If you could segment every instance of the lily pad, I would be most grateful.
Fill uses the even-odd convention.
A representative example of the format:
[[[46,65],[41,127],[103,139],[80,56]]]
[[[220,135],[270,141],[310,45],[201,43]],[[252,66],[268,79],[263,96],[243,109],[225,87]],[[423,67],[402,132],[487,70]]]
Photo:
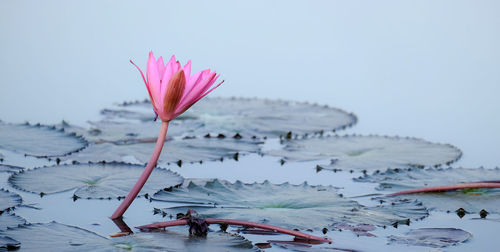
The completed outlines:
[[[324,169],[368,170],[392,168],[425,167],[432,166],[439,166],[443,164],[450,164],[459,159],[463,153],[453,145],[432,143],[421,139],[413,138],[378,136],[345,135],[347,136],[316,137],[286,141],[283,149],[279,150],[268,150],[265,154],[282,157],[286,160],[298,161],[331,160],[328,165],[328,161],[319,165]]]
[[[343,129],[356,123],[356,116],[339,109],[314,104],[276,100],[237,98],[204,98],[197,103],[176,120],[195,120],[202,126],[194,131],[193,135],[203,135],[208,133],[232,135],[239,133],[245,136],[277,136],[284,135],[290,131],[297,134],[302,134]],[[142,102],[123,103],[120,109],[114,110],[103,110],[102,114],[112,119],[123,118],[144,121],[151,120],[154,116],[150,102],[146,100]]]
[[[87,141],[81,137],[74,134],[68,134],[62,129],[57,129],[56,127],[52,126],[21,124],[9,124],[0,122],[0,148],[6,149],[12,151],[23,153],[27,155],[38,157],[53,157],[64,156],[81,150],[86,147]]]
[[[390,169],[381,173],[375,173],[371,175],[367,175],[354,179],[359,182],[365,182],[380,183],[379,190],[394,192],[423,187],[439,186],[481,181],[496,180],[500,180],[500,168],[492,169],[479,168],[475,169],[457,168],[431,168],[427,169],[414,169],[408,170],[396,169],[398,170]],[[499,213],[500,205],[499,196],[500,198],[500,189],[470,189],[444,192],[413,194],[394,196],[397,198],[415,199],[420,201],[428,208],[445,211],[455,211],[460,208],[462,208],[471,213],[477,213],[484,209],[493,213]]]
[[[10,184],[19,189],[35,193],[49,194],[71,190],[75,190],[74,194],[78,197],[83,198],[100,198],[121,197],[126,196],[142,173],[144,166],[115,162],[109,163],[97,163],[62,165],[37,168],[13,174],[9,179]],[[179,175],[169,170],[159,168],[155,168],[142,190],[142,194],[155,192],[164,188],[170,188],[182,184],[183,178]]]
[[[22,198],[18,194],[11,192],[8,191],[4,189],[0,189],[0,214],[5,211],[17,206],[19,206],[22,202]]]
[[[231,138],[219,139],[195,138],[179,140],[166,141],[158,162],[159,164],[182,163],[219,160],[222,158],[237,158],[241,154],[258,152],[259,148],[259,141],[248,139],[235,139]],[[135,163],[146,163],[150,158],[155,146],[155,139],[149,142],[136,142],[138,141],[96,143],[92,144],[84,150],[67,158],[81,162],[94,161],[123,161]]]
[[[26,220],[23,218],[13,214],[1,214],[0,217],[0,231],[5,230],[8,228],[16,227],[20,225],[26,224]]]
[[[23,167],[8,165],[4,164],[0,164],[0,172],[16,172],[20,171],[24,169]]]
[[[405,235],[393,235],[389,236],[389,242],[394,243],[405,244],[415,246],[422,246],[436,248],[441,248],[456,245],[467,241],[472,235],[468,232],[461,229],[451,228],[421,228],[411,230]]]
[[[140,141],[156,139],[160,130],[161,123],[157,121],[153,121],[139,122],[139,123],[126,120],[124,121],[120,121],[100,120],[102,121],[89,122],[90,128],[88,129],[69,124],[63,121],[60,125],[68,132],[72,132],[85,137],[88,141],[95,142],[107,142],[120,141],[125,142],[128,140],[131,142],[135,140]],[[200,126],[188,122],[180,121],[171,121],[169,125],[167,136],[168,140],[174,137],[181,137],[187,133]]]
[[[141,232],[133,234],[129,236],[113,238],[112,243],[114,247],[134,251],[169,251],[173,252],[190,251],[259,251],[252,243],[241,236],[223,232],[208,232],[207,237],[198,237],[189,235],[186,227],[180,227],[178,228],[169,228],[165,231],[153,232]]]
[[[207,181],[199,181],[193,180],[169,191],[160,191],[153,196],[154,200],[182,203],[180,207],[163,209],[169,214],[184,213],[189,208],[194,209],[206,218],[218,218],[237,219],[264,223],[289,228],[307,229],[309,228],[320,229],[329,225],[337,223],[372,224],[381,226],[390,225],[396,222],[406,223],[410,219],[419,219],[427,216],[427,210],[411,202],[393,202],[375,207],[365,207],[352,200],[346,199],[337,193],[335,188],[328,186],[311,186],[307,184],[294,185],[287,183],[278,185],[267,182],[261,183],[246,184],[239,181],[232,183],[215,179]]]
[[[358,252],[358,250],[347,249],[339,248],[335,245],[329,244],[310,244],[306,242],[296,241],[283,241],[271,240],[273,241],[268,241],[275,246],[277,246],[287,250],[298,252],[328,251],[331,252]]]
[[[225,251],[256,250],[249,241],[239,236],[226,233],[213,232],[209,232],[206,238],[194,237],[189,237],[186,228],[179,232],[169,230],[161,232],[142,233],[137,233],[127,236],[108,239],[90,231],[76,227],[54,222],[44,224],[28,224],[20,226],[16,228],[10,228],[4,231],[0,231],[0,237],[9,237],[11,240],[6,240],[0,239],[0,248],[5,246],[15,240],[21,242],[21,249],[29,251],[52,251],[55,249],[62,251],[117,251],[121,250],[138,251]]]
[[[0,236],[0,249],[7,249],[7,251],[16,250],[20,248],[20,242],[9,237],[4,236]]]
[[[110,251],[110,241],[105,238],[87,230],[54,222],[44,224],[30,224],[22,225],[16,228],[10,228],[4,231],[0,231],[0,236],[5,236],[20,242],[21,244],[21,249],[28,251],[51,251],[55,250],[64,251]],[[0,240],[0,247],[5,246],[4,241]]]

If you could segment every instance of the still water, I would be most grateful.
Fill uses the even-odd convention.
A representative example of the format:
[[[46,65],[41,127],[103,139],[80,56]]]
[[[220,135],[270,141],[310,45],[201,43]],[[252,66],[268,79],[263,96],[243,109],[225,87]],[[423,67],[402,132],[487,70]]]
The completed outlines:
[[[390,1],[247,1],[174,2],[94,1],[20,1],[0,1],[0,120],[7,122],[37,122],[52,124],[65,120],[78,125],[86,125],[87,120],[98,120],[100,109],[127,100],[143,99],[148,96],[139,74],[128,61],[132,59],[144,68],[149,50],[166,57],[174,53],[182,63],[192,59],[194,70],[215,69],[226,82],[211,95],[253,97],[306,101],[338,107],[358,115],[358,124],[343,132],[350,133],[413,136],[436,142],[453,144],[462,150],[465,155],[454,165],[472,168],[482,166],[489,168],[500,166],[500,100],[500,71],[499,1],[426,1],[412,2]],[[208,164],[201,169],[194,164],[177,171],[185,177],[216,177],[233,181],[239,179],[246,182],[263,181],[300,183],[306,180],[312,184],[332,184],[349,187],[368,187],[347,193],[355,194],[372,190],[369,184],[353,185],[349,175],[330,174],[321,176],[292,165],[260,173],[254,170],[276,161],[252,155],[235,164],[230,162]],[[474,234],[474,242],[452,249],[468,251],[481,244],[487,247],[495,245],[484,237],[495,226],[490,222],[478,224],[472,220],[457,223],[452,217],[434,213],[428,220],[442,220],[444,225],[458,225]],[[112,226],[90,226],[92,222],[106,223],[103,218],[72,223],[74,216],[61,214],[50,201],[33,198],[27,202],[37,202],[60,222],[83,226],[106,236]],[[113,207],[93,201],[76,201],[83,208],[109,212]],[[18,213],[34,216],[28,221],[45,222],[53,219],[35,215],[32,209],[20,208]],[[137,205],[128,212],[130,219],[146,210]],[[383,248],[386,240],[369,241],[376,248]],[[353,245],[349,234],[339,234],[348,246]],[[55,201],[70,195],[61,195],[51,199]],[[232,166],[232,173],[227,173],[228,166]],[[247,165],[262,162],[256,167]]]

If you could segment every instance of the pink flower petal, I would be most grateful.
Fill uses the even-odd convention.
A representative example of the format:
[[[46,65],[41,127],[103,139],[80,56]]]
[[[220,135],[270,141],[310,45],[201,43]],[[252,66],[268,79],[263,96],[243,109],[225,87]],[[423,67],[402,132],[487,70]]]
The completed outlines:
[[[162,57],[160,56],[157,61],[156,63],[158,67],[158,72],[160,77],[162,77],[165,70],[165,65]]]
[[[185,72],[186,82],[189,82],[191,71],[191,60],[188,60],[188,62],[186,64],[183,68],[184,74]]]
[[[160,97],[160,79],[158,71],[158,68],[156,64],[154,56],[152,52],[150,52],[149,57],[146,76],[147,76],[147,81],[152,95],[152,99],[154,102],[153,106],[154,106],[158,109],[160,104],[157,102],[160,102],[161,98]]]

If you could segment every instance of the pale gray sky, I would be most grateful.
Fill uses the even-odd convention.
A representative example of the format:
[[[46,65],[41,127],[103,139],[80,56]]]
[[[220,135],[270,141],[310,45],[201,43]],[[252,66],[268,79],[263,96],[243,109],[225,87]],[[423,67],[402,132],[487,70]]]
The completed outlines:
[[[209,68],[217,70],[227,82],[211,95],[280,98],[328,104],[351,111],[359,116],[359,124],[348,132],[372,133],[421,137],[432,141],[453,143],[464,151],[463,166],[500,166],[500,103],[498,97],[500,90],[500,1],[245,1],[45,1],[3,0],[0,4],[0,120],[12,122],[28,121],[54,123],[63,119],[80,124],[89,119],[96,119],[100,109],[115,102],[148,97],[138,71],[127,61],[133,59],[144,68],[149,50],[168,58],[174,52],[182,63],[192,58],[194,70]]]

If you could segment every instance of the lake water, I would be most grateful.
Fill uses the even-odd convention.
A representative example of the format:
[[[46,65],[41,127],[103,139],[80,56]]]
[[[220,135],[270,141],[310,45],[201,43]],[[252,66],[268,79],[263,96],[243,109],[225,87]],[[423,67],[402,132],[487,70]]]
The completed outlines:
[[[307,101],[341,108],[358,115],[358,124],[342,133],[380,134],[419,137],[430,141],[453,144],[463,151],[463,157],[454,165],[472,168],[483,166],[489,169],[500,165],[500,99],[500,32],[499,2],[495,1],[342,1],[211,1],[175,2],[151,1],[147,3],[132,1],[20,1],[0,1],[0,120],[7,122],[37,122],[52,124],[65,120],[83,126],[89,120],[98,120],[100,109],[123,101],[147,98],[147,92],[138,72],[128,61],[132,59],[143,68],[150,50],[167,58],[174,53],[182,64],[191,58],[194,70],[215,69],[226,82],[210,96],[235,96]],[[181,171],[183,176],[218,177],[230,180],[242,179],[248,182],[269,179],[275,183],[287,181],[297,183],[307,180],[313,184],[329,183],[326,177],[298,172],[282,177],[280,170],[266,176],[248,171],[248,165],[236,165],[238,173],[218,172],[218,165],[210,164],[204,169],[188,169]],[[455,248],[466,251],[480,244],[495,245],[470,230],[477,240],[474,244]],[[29,221],[50,221],[40,216]],[[482,232],[480,228],[471,224],[467,228]],[[131,218],[145,209],[131,211]],[[69,222],[70,216],[60,218],[60,222]],[[48,207],[51,203],[41,200],[40,204]],[[353,183],[348,180],[343,182],[337,178],[336,183]],[[113,207],[101,206],[108,212]],[[99,232],[108,232],[109,226]]]

